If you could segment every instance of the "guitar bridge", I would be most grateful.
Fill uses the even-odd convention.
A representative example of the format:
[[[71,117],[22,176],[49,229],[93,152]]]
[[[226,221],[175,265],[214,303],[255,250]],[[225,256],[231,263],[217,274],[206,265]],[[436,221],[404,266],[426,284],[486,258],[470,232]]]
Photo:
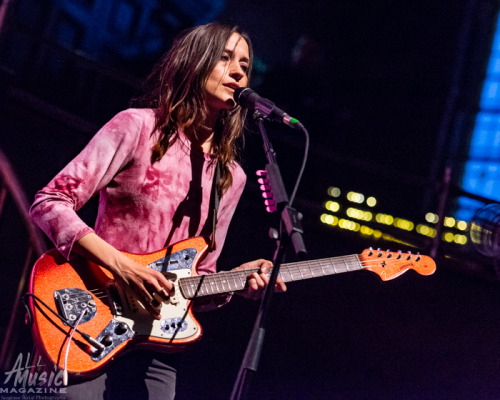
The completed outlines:
[[[106,289],[108,296],[110,309],[114,315],[123,315],[123,307],[122,303],[118,289],[113,281],[108,281],[106,284]]]
[[[68,325],[73,326],[80,314],[84,311],[84,314],[80,323],[84,323],[92,319],[96,315],[97,311],[96,304],[91,294],[83,289],[73,288],[65,288],[54,292],[54,298],[59,314],[66,320]]]

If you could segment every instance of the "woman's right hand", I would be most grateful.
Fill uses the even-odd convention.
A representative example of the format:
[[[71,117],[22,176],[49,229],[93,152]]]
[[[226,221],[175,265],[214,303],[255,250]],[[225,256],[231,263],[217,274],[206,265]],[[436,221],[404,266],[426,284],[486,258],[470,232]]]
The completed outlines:
[[[166,279],[164,275],[160,272],[139,264],[131,260],[126,257],[126,260],[122,260],[114,271],[111,271],[117,282],[125,292],[131,290],[135,293],[147,311],[156,319],[161,319],[160,309],[161,303],[168,300],[170,296],[174,296],[174,284],[170,281]]]
[[[149,313],[156,319],[161,319],[160,310],[161,302],[167,301],[169,297],[174,295],[174,284],[170,281],[160,272],[139,264],[134,261],[95,234],[96,233],[89,233],[77,241],[72,248],[74,252],[110,271],[117,282],[125,292],[132,290]]]

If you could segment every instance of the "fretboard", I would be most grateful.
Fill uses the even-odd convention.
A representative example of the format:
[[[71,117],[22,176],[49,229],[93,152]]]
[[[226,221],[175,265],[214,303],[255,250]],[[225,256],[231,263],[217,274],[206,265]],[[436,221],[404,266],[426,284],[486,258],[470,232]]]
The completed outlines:
[[[248,275],[258,269],[247,269],[243,270],[231,271],[217,273],[206,275],[200,275],[191,277],[181,278],[179,283],[184,297],[191,299],[197,297],[228,293],[242,290],[246,287]],[[321,277],[345,272],[361,270],[363,267],[357,254],[353,255],[282,264],[279,275],[284,282],[289,282]]]

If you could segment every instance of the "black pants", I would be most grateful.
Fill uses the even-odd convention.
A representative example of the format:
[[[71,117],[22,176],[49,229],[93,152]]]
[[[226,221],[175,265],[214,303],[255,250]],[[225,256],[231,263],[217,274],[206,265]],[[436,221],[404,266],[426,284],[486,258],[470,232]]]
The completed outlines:
[[[149,351],[137,350],[123,355],[112,362],[104,374],[92,380],[67,386],[66,399],[77,400],[125,400],[129,399],[140,400],[173,400],[175,396],[175,389],[178,358],[177,354],[161,354]]]

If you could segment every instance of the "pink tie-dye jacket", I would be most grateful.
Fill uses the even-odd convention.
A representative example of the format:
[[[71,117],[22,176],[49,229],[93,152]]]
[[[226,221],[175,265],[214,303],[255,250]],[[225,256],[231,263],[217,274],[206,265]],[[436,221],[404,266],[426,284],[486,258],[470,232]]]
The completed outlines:
[[[202,235],[209,236],[212,229],[212,218],[208,218],[215,164],[208,155],[191,148],[191,142],[181,133],[160,161],[150,165],[151,150],[157,136],[151,134],[154,124],[154,112],[149,109],[129,109],[118,114],[100,130],[78,156],[74,159],[44,188],[37,193],[30,211],[31,217],[53,242],[62,255],[69,259],[73,243],[92,231],[120,250],[132,253],[144,254],[158,250],[168,245],[190,237]],[[235,163],[231,168],[233,183],[220,201],[216,234],[217,249],[209,254],[199,266],[198,273],[215,273],[217,260],[223,245],[229,224],[245,185],[246,177],[241,167]],[[97,219],[93,229],[83,222],[76,212],[96,193],[100,195]]]

